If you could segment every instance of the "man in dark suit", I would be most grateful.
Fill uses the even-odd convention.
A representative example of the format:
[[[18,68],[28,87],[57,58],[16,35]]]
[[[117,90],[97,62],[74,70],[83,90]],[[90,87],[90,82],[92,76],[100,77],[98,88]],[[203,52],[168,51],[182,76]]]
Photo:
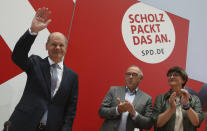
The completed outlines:
[[[142,72],[138,66],[132,65],[127,70],[125,74],[125,76],[126,86],[119,87],[115,86],[112,86],[109,91],[106,95],[99,110],[99,115],[100,117],[105,119],[100,129],[100,131],[132,131],[136,130],[149,129],[151,128],[153,123],[151,118],[152,112],[152,98],[148,95],[139,89],[138,86],[143,77],[143,73]]]
[[[51,33],[48,38],[46,45],[46,49],[48,52],[48,57],[43,59],[39,56],[35,55],[28,57],[28,53],[38,33],[39,32],[47,27],[47,26],[52,20],[48,19],[51,13],[47,8],[39,8],[33,20],[30,29],[20,38],[15,47],[13,51],[12,58],[15,64],[25,71],[27,75],[27,79],[26,86],[24,90],[23,95],[20,101],[17,105],[14,111],[9,120],[11,122],[11,126],[9,127],[9,131],[72,131],[72,126],[74,118],[76,113],[76,109],[78,93],[78,75],[69,68],[65,66],[63,62],[63,58],[65,55],[67,47],[67,40],[63,34],[58,32]]]

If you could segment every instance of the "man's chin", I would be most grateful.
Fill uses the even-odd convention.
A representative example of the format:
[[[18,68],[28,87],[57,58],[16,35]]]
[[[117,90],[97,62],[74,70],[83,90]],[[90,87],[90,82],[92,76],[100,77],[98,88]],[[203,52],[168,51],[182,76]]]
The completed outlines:
[[[63,60],[61,59],[64,57],[52,57],[54,58],[50,58],[55,62],[59,62]]]
[[[127,87],[132,87],[134,85],[130,84],[127,84]]]
[[[133,89],[137,87],[133,85],[128,85],[127,86],[129,89]]]

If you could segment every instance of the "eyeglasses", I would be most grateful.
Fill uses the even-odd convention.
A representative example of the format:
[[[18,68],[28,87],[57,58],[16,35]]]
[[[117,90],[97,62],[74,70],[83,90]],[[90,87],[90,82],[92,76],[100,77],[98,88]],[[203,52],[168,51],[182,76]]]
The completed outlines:
[[[136,73],[127,72],[125,73],[126,77],[131,77],[129,76],[136,77],[139,75]]]
[[[170,73],[166,76],[169,77],[173,77],[171,76],[175,77],[179,77],[181,75],[178,73]]]

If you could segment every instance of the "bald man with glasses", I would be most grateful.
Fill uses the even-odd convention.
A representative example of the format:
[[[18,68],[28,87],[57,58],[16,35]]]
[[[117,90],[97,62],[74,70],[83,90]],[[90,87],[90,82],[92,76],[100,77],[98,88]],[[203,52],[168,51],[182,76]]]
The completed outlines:
[[[100,131],[134,131],[135,129],[139,131],[142,131],[142,129],[150,129],[152,126],[152,121],[151,117],[152,113],[152,100],[151,96],[150,96],[139,89],[138,86],[141,81],[143,77],[143,74],[141,70],[138,66],[132,65],[126,70],[125,77],[126,86],[112,86],[104,98],[104,99],[99,110],[99,115],[100,117],[105,119],[100,129]]]

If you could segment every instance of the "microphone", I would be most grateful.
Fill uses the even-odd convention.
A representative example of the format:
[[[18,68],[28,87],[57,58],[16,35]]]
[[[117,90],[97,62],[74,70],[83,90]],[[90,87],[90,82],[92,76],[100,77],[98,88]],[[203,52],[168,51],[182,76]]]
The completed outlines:
[[[6,121],[4,124],[4,131],[8,131],[9,127],[11,126],[11,122],[10,121]]]

